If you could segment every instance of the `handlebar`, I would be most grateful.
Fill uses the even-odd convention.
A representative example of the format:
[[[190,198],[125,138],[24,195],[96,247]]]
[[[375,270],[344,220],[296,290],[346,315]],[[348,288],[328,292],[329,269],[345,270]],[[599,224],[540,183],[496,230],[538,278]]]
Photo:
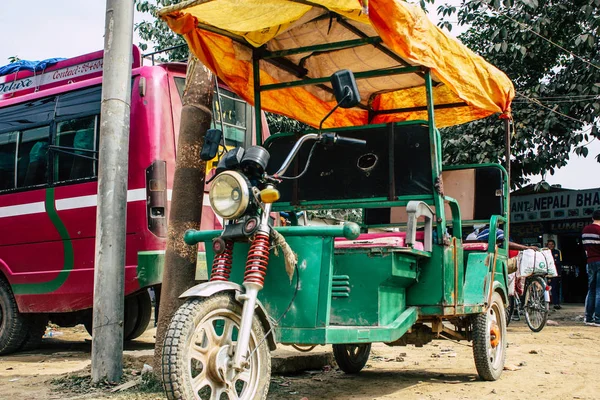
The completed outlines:
[[[335,139],[335,144],[346,145],[353,145],[364,146],[366,145],[366,141],[364,140],[351,138],[347,137],[337,136],[336,141]]]
[[[304,135],[297,141],[280,168],[275,174],[274,176],[282,176],[286,172],[300,148],[306,141],[312,140],[316,140],[324,145],[333,145],[337,144],[342,145],[356,145],[365,146],[367,141],[363,140],[339,136],[335,133],[328,133],[318,134],[313,133]]]

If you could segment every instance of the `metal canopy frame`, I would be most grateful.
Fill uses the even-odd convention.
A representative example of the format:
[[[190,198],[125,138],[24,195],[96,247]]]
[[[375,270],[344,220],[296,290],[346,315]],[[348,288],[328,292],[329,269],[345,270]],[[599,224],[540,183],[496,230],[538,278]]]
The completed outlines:
[[[433,88],[439,84],[432,79],[431,71],[427,68],[422,66],[413,66],[391,50],[387,48],[380,37],[371,37],[353,25],[344,17],[321,6],[305,0],[291,0],[296,2],[322,8],[326,13],[317,17],[311,21],[326,19],[336,22],[349,31],[356,35],[358,39],[273,51],[269,51],[265,45],[257,48],[248,43],[244,37],[201,23],[197,23],[199,28],[227,37],[238,43],[251,49],[253,66],[255,119],[256,127],[256,141],[258,145],[262,144],[261,92],[275,90],[279,90],[303,86],[314,85],[325,91],[332,93],[333,89],[326,85],[330,81],[330,77],[309,77],[307,69],[303,65],[308,58],[316,55],[338,51],[359,46],[372,46],[397,63],[398,67],[359,72],[354,73],[356,79],[363,79],[412,73],[422,78],[426,93],[426,105],[422,106],[382,110],[374,110],[369,106],[360,104],[356,107],[369,111],[369,122],[378,115],[385,115],[404,112],[427,111],[427,118],[431,147],[432,177],[437,191],[434,195],[434,205],[437,211],[437,222],[438,238],[443,238],[445,229],[445,213],[443,189],[441,182],[442,163],[441,158],[441,136],[435,125],[434,110],[463,107],[468,105],[464,102],[434,105]],[[261,59],[297,77],[297,80],[267,85],[260,85],[260,63]],[[506,147],[507,163],[510,152],[510,129],[507,121]],[[285,57],[304,53],[308,54],[301,59],[298,65]]]
[[[353,25],[342,16],[312,2],[303,0],[293,0],[296,2],[322,8],[326,13],[317,17],[311,21],[327,19],[338,24],[355,35],[358,39],[273,51],[269,51],[264,45],[258,48],[253,46],[242,36],[211,26],[198,22],[198,28],[224,36],[251,49],[253,56],[254,98],[257,144],[261,143],[262,122],[260,114],[261,104],[260,92],[303,86],[313,85],[332,94],[332,90],[328,85],[330,77],[309,77],[307,69],[303,65],[308,58],[316,55],[333,52],[360,46],[372,46],[398,64],[397,67],[355,73],[356,79],[364,79],[387,76],[413,73],[422,78],[428,98],[432,98],[432,87],[439,83],[434,82],[428,69],[421,66],[413,66],[391,50],[386,47],[379,36],[371,37]],[[260,64],[261,60],[269,63],[297,77],[297,80],[267,85],[260,85]],[[428,105],[420,107],[400,108],[388,110],[374,110],[368,106],[361,104],[356,107],[369,111],[369,121],[378,115],[427,110],[429,114],[432,110]],[[434,108],[440,109],[466,106],[466,102],[436,105]],[[297,65],[285,57],[292,55],[306,54]],[[433,116],[429,115],[428,120],[433,121]]]

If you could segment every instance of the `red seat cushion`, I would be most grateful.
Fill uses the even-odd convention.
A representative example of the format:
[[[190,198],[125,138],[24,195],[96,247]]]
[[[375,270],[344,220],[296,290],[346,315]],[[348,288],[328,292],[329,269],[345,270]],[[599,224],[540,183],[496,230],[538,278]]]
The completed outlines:
[[[405,242],[406,236],[406,232],[386,232],[382,233],[373,233],[361,234],[356,240],[350,240],[343,238],[335,238],[335,248],[375,248],[379,247],[392,248],[407,248]],[[413,248],[417,250],[423,250],[424,248],[422,242],[417,241],[414,245]],[[417,240],[423,240],[425,234],[421,231],[417,231],[416,236]]]
[[[466,251],[487,251],[488,249],[488,243],[486,242],[466,242],[468,243],[463,243],[463,250]],[[512,258],[517,256],[519,252],[518,250],[510,250],[509,248],[509,258]]]
[[[488,243],[486,242],[471,242],[467,243],[463,243],[463,250],[468,251],[487,251],[488,247]]]

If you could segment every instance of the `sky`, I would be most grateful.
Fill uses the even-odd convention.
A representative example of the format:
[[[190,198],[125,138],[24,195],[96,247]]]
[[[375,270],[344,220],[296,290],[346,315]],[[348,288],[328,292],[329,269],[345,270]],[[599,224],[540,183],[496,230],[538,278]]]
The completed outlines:
[[[15,56],[29,60],[38,60],[56,57],[71,57],[103,49],[104,20],[106,4],[105,0],[28,0],[24,11],[23,0],[4,0],[0,17],[0,65],[8,64],[8,57]],[[566,188],[581,189],[600,187],[600,164],[595,161],[595,155],[600,154],[600,140],[596,140],[589,145],[589,156],[585,158],[572,154],[567,166],[556,171],[555,175],[546,175],[546,181],[551,184],[559,184]],[[435,7],[431,7],[430,18],[436,22]],[[533,184],[541,180],[540,176],[530,177]],[[445,0],[440,3],[459,3],[459,0]],[[457,35],[461,30],[454,28],[450,35]],[[134,41],[136,45],[139,40],[134,33]],[[141,19],[141,15],[136,15],[137,22]]]

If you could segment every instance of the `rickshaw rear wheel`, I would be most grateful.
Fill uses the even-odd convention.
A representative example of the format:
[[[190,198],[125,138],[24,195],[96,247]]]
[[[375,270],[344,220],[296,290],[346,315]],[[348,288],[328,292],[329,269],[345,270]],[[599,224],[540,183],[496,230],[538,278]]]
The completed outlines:
[[[346,373],[351,374],[357,373],[361,371],[367,363],[370,353],[371,347],[371,343],[364,344],[333,344],[333,353],[336,361],[340,369]]]
[[[506,314],[502,298],[499,293],[494,292],[490,306],[486,312],[478,315],[474,318],[473,325],[473,353],[477,371],[481,379],[488,381],[495,381],[501,376],[505,363],[507,342],[506,337]]]
[[[271,358],[263,327],[257,315],[253,318],[249,351],[251,355],[246,368],[239,373],[230,368],[241,320],[242,306],[231,293],[219,293],[207,298],[190,298],[178,310],[172,319],[166,334],[162,355],[162,374],[163,384],[168,400],[178,400],[235,398],[265,400],[269,389],[271,370]]]

